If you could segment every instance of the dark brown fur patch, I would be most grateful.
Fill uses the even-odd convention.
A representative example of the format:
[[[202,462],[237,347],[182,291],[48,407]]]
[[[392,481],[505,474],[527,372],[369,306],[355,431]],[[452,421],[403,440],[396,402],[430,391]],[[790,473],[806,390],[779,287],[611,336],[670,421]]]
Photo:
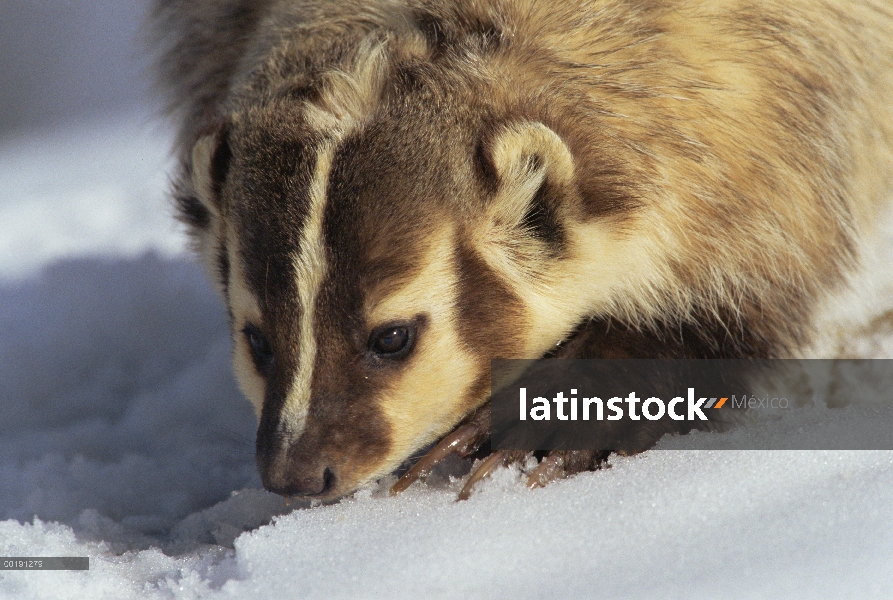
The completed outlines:
[[[229,125],[224,123],[217,135],[217,144],[212,156],[210,164],[210,173],[212,201],[219,205],[221,192],[229,169],[232,156],[229,140]]]
[[[414,15],[417,26],[424,36],[435,60],[448,52],[458,53],[469,49],[480,52],[491,52],[497,50],[505,41],[505,35],[501,27],[488,15],[471,11],[458,11],[448,15],[435,14],[433,11],[417,10]]]
[[[224,241],[220,239],[216,254],[216,273],[222,289],[224,297],[226,300],[226,306],[231,324],[233,319],[232,309],[229,300],[229,283],[231,266],[227,247]]]
[[[548,250],[548,254],[554,258],[559,256],[565,248],[565,235],[564,227],[559,216],[562,204],[565,200],[564,194],[559,190],[547,179],[542,185],[532,200],[521,222],[522,228],[543,243]]]
[[[204,230],[208,228],[211,222],[211,212],[205,207],[204,203],[191,193],[186,192],[182,193],[175,192],[174,198],[178,214],[180,221],[189,227],[199,230]]]
[[[258,302],[263,316],[263,323],[253,323],[269,341],[276,358],[274,368],[265,374],[266,392],[258,432],[259,448],[280,433],[280,412],[291,387],[293,374],[301,358],[296,354],[300,333],[297,326],[300,317],[293,259],[299,248],[309,197],[309,184],[315,169],[318,140],[306,133],[299,120],[284,119],[274,111],[254,110],[242,115],[233,135],[236,140],[231,145],[230,174],[222,191],[228,217],[238,232],[240,265],[250,290]]]
[[[179,221],[188,227],[190,235],[197,235],[208,230],[211,224],[212,215],[209,209],[197,196],[192,184],[192,167],[188,161],[182,160],[180,168],[180,175],[172,184],[171,194],[174,201],[177,217]]]
[[[611,319],[588,319],[578,327],[561,346],[550,352],[549,357],[599,359],[732,359],[773,357],[777,351],[777,340],[764,339],[747,321],[729,315],[715,315],[701,320],[682,323],[666,322],[653,323],[646,327],[637,327]]]
[[[524,305],[518,297],[471,247],[461,242],[456,251],[456,261],[459,277],[457,304],[459,334],[462,341],[478,355],[485,358],[514,358],[524,343],[520,333],[526,330]]]

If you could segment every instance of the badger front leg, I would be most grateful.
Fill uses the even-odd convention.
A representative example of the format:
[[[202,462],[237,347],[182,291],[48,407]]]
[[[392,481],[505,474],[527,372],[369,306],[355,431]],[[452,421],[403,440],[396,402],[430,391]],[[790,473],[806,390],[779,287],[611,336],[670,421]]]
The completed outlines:
[[[713,329],[704,325],[658,328],[658,332],[639,330],[614,323],[592,319],[581,325],[574,334],[544,358],[555,359],[579,358],[602,359],[646,358],[655,359],[690,358],[753,358],[766,354],[766,347],[752,342],[745,331],[738,330],[738,336],[730,336],[728,324],[718,323]],[[530,488],[541,487],[554,480],[585,471],[595,470],[603,466],[611,452],[628,455],[648,450],[666,433],[686,433],[693,427],[692,423],[664,420],[652,422],[605,424],[601,436],[606,450],[555,450],[544,455],[537,467],[528,477],[527,484]],[[480,452],[489,440],[491,425],[489,401],[471,415],[457,428],[438,443],[391,488],[391,494],[399,493],[430,472],[435,465],[451,454],[468,457]],[[468,498],[475,484],[500,467],[525,461],[533,453],[514,450],[498,450],[489,454],[468,479],[459,496],[459,500]],[[738,339],[739,344],[732,345],[730,341]],[[710,335],[712,331],[718,332],[716,338]],[[740,381],[736,390],[745,384]]]
[[[391,496],[403,491],[417,480],[428,475],[435,466],[449,456],[455,454],[463,458],[469,457],[476,453],[490,437],[490,406],[488,402],[476,411],[451,433],[446,436],[429,451],[392,486],[390,490]]]
[[[427,453],[390,488],[391,496],[402,492],[419,479],[426,477],[436,465],[452,454],[467,458],[477,453],[490,438],[490,406],[487,404],[474,413],[472,417],[446,436]],[[609,451],[553,451],[546,455],[528,479],[527,484],[529,488],[540,487],[554,480],[584,471],[594,470],[602,466],[607,460]],[[477,482],[487,477],[498,468],[525,461],[533,453],[524,451],[498,450],[489,454],[476,470],[472,472],[458,496],[459,501],[467,499]]]
[[[480,409],[469,419],[446,436],[427,453],[390,488],[391,496],[401,493],[416,481],[427,476],[436,465],[452,454],[465,458],[472,456],[490,439],[490,407],[488,403]],[[610,451],[552,451],[546,455],[528,478],[527,483],[529,488],[541,487],[552,481],[578,473],[598,469],[607,462]],[[498,450],[489,454],[467,480],[457,499],[464,500],[468,498],[477,482],[489,476],[497,468],[524,462],[533,452],[510,450]]]

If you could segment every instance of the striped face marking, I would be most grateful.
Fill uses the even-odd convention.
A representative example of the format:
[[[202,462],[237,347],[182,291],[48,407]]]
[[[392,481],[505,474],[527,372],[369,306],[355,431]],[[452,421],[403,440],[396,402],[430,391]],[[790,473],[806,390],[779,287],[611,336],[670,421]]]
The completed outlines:
[[[326,273],[326,261],[322,227],[326,200],[326,188],[334,150],[332,144],[326,143],[318,151],[314,175],[309,188],[309,208],[298,250],[294,258],[295,279],[298,296],[300,315],[298,358],[290,392],[282,409],[281,427],[291,437],[298,437],[304,428],[310,400],[313,371],[316,359],[316,344],[314,322],[315,307],[318,294]]]

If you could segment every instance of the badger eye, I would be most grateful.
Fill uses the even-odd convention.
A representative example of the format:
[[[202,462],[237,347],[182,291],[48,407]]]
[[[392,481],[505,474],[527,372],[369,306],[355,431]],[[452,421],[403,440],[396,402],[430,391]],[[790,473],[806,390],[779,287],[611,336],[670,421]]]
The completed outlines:
[[[266,374],[272,366],[274,361],[274,355],[271,345],[268,340],[255,325],[247,324],[243,330],[245,336],[249,346],[253,361],[256,367],[261,374]]]
[[[370,339],[370,345],[373,352],[384,357],[393,358],[405,355],[408,352],[412,338],[412,333],[409,327],[404,325],[387,325],[374,331]]]

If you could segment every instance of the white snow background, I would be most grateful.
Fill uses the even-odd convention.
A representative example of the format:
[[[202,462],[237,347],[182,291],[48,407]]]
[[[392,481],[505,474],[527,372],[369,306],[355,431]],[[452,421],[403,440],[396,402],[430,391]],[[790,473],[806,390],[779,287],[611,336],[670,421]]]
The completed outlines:
[[[547,598],[893,598],[893,451],[736,451],[654,450],[631,458],[612,457],[611,468],[570,478],[532,492],[523,487],[519,469],[501,470],[464,503],[453,501],[461,482],[446,469],[397,497],[387,497],[388,480],[330,506],[291,505],[260,489],[253,458],[254,415],[235,387],[229,367],[230,341],[221,304],[188,253],[165,198],[168,136],[145,119],[120,119],[4,140],[0,144],[0,520],[0,556],[90,556],[90,571],[0,571],[1,598]],[[893,278],[888,260],[893,248],[893,220],[887,219],[854,291],[828,306],[822,339],[811,356],[893,357]],[[875,421],[878,432],[893,431],[893,421],[857,411],[850,418]],[[685,447],[681,437],[662,446]]]

